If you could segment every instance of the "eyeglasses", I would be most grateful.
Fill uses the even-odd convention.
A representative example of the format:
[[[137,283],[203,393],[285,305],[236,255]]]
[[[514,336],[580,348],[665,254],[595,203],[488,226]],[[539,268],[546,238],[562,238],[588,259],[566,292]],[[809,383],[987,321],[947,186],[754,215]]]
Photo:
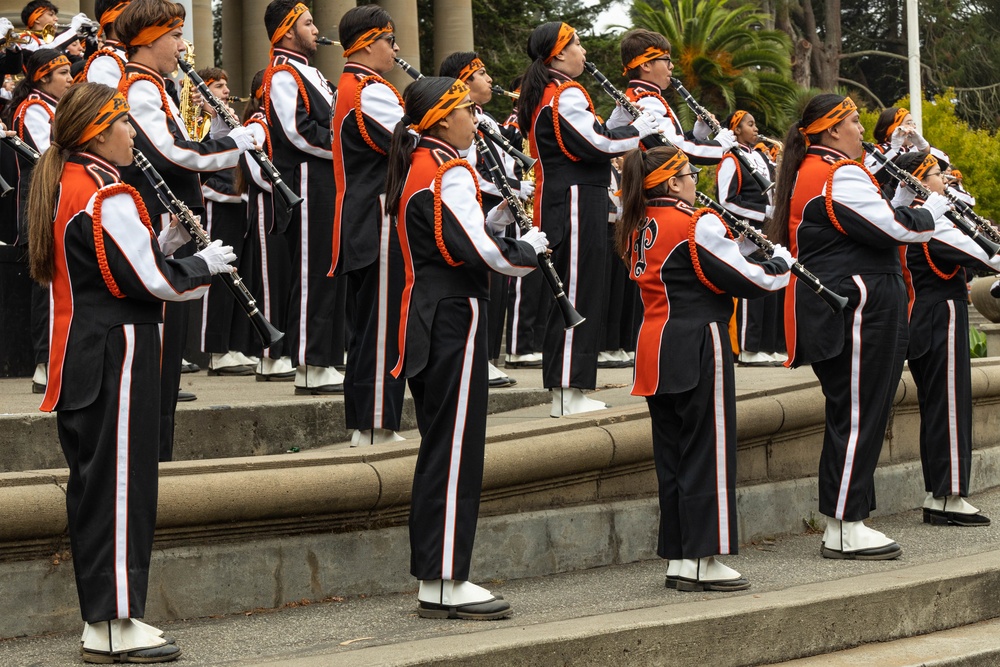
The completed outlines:
[[[390,47],[396,47],[396,40],[394,34],[390,33],[382,36],[377,39],[389,41]]]
[[[659,61],[663,61],[669,64],[672,64],[672,60],[670,56],[665,56],[663,57],[657,58],[654,60]]]
[[[692,171],[686,174],[677,174],[676,178],[688,177],[688,176],[692,178],[692,182],[696,184],[698,183],[700,170],[696,171]]]
[[[476,110],[474,101],[470,101],[456,105],[453,109],[468,109],[470,114],[475,118],[476,114]]]

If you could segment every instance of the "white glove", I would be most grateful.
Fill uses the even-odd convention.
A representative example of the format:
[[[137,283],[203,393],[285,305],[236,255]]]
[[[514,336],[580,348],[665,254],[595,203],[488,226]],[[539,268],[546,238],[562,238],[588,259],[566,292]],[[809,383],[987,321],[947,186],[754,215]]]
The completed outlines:
[[[907,187],[901,184],[898,184],[895,190],[894,195],[891,201],[891,206],[894,208],[910,206],[915,198],[915,194]]]
[[[990,289],[990,294],[995,298],[1000,298],[1000,280],[996,280],[992,285]]]
[[[728,150],[738,145],[735,135],[731,130],[723,128],[719,132],[714,139],[721,145],[724,150]]]
[[[936,222],[946,214],[950,209],[950,202],[945,196],[935,193],[931,193],[921,208],[929,211]]]
[[[693,134],[696,139],[704,141],[709,137],[711,130],[707,124],[699,118],[696,121],[693,128]]]
[[[910,141],[913,146],[918,150],[922,151],[929,148],[929,144],[918,132],[914,130],[909,136]]]
[[[255,145],[255,141],[252,132],[246,127],[241,126],[234,129],[227,135],[235,141],[238,149],[242,152],[252,149]]]
[[[656,118],[651,112],[646,111],[633,121],[632,125],[639,133],[639,139],[662,132]]]
[[[535,192],[535,183],[532,181],[521,181],[520,185],[519,196],[522,200],[526,200],[531,198]]]
[[[785,247],[779,244],[774,244],[774,250],[772,254],[772,259],[777,258],[783,260],[790,269],[796,260]]]
[[[236,260],[236,256],[233,252],[232,246],[223,246],[222,241],[217,239],[208,246],[193,255],[200,258],[207,264],[211,275],[216,275],[220,273],[233,273],[236,269],[230,264]]]
[[[532,227],[529,231],[524,233],[519,240],[529,243],[538,254],[545,252],[548,246],[547,238],[545,233],[541,231],[536,227]]]
[[[754,253],[759,249],[757,245],[751,241],[744,235],[740,235],[737,239],[739,250],[742,256],[746,257]]]
[[[190,236],[186,229],[179,224],[175,225],[170,224],[164,227],[158,236],[158,240],[161,251],[165,256],[170,256],[190,240]],[[200,223],[200,216],[195,216],[199,223]]]
[[[84,26],[90,25],[91,21],[87,14],[83,13],[79,13],[71,19],[70,28],[75,33],[79,33]]]
[[[9,19],[0,17],[0,35],[6,35],[10,31],[14,29],[12,24]]]
[[[633,119],[630,114],[626,111],[620,105],[616,105],[609,118],[606,125],[609,129],[613,129],[626,126],[632,123]]]
[[[771,219],[773,215],[774,207],[769,204],[765,206],[765,218],[767,219]]]
[[[907,137],[907,133],[901,125],[895,129],[890,138],[890,144],[892,149],[898,149],[902,147]]]
[[[513,215],[508,205],[504,202],[490,210],[485,219],[486,226],[495,234],[501,234],[505,232],[507,226],[514,221]]]

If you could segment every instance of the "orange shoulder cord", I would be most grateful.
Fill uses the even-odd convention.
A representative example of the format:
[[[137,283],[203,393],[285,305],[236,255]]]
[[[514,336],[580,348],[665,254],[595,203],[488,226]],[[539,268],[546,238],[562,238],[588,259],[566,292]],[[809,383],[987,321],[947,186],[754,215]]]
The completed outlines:
[[[582,92],[587,102],[589,111],[596,116],[596,114],[593,103],[585,88],[575,81],[567,81],[558,86],[553,95],[552,102],[553,124],[554,133],[559,147],[565,156],[572,161],[577,162],[582,161],[579,157],[572,155],[565,146],[562,139],[558,109],[560,95],[565,90],[569,88],[577,88]]]
[[[847,234],[837,219],[834,211],[833,202],[832,191],[834,175],[837,170],[842,167],[851,165],[860,167],[869,178],[876,189],[880,191],[880,186],[872,174],[861,164],[853,160],[845,159],[837,162],[832,166],[827,179],[826,186],[825,205],[828,216],[833,226],[841,233],[845,235]]]
[[[366,77],[360,82],[355,91],[354,110],[358,127],[365,142],[372,150],[381,155],[388,154],[376,144],[371,138],[366,128],[361,105],[361,97],[363,89],[369,85],[376,83],[381,83],[387,86],[396,96],[401,107],[404,105],[404,101],[393,85],[383,78],[377,75],[371,75]]]
[[[95,198],[93,206],[93,232],[96,255],[101,274],[108,289],[117,298],[123,298],[127,295],[122,293],[112,275],[106,255],[102,222],[102,206],[104,199],[123,193],[129,194],[135,203],[142,223],[149,231],[151,237],[155,238],[147,209],[138,191],[127,183],[117,183],[110,186],[100,189]]]
[[[111,57],[117,65],[121,74],[121,78],[125,78],[125,68],[124,63],[114,50],[106,47],[102,47],[93,53],[88,59],[83,69],[84,75],[88,72],[91,65],[96,58],[104,56]]]
[[[689,251],[694,270],[700,282],[716,294],[721,294],[725,291],[718,288],[705,276],[697,256],[697,247],[695,239],[696,229],[697,224],[701,217],[707,214],[716,214],[709,208],[700,208],[693,213],[691,221],[689,225],[688,236]],[[733,238],[731,230],[726,227],[726,234],[729,238]]]
[[[136,73],[132,72],[122,78],[119,84],[119,91],[124,95],[127,101],[128,95],[128,91],[132,84],[140,80],[146,80],[154,84],[159,91],[161,98],[162,108],[168,119],[172,118],[170,107],[165,90],[155,78],[148,74]]]
[[[454,158],[442,164],[438,169],[435,175],[433,184],[434,200],[434,233],[436,245],[445,261],[451,266],[461,266],[464,261],[455,261],[446,248],[443,236],[443,218],[441,192],[443,176],[446,171],[453,167],[461,166],[466,168],[472,177],[476,190],[476,198],[481,209],[482,200],[476,173],[466,160],[459,158]]]
[[[950,274],[947,274],[937,267],[937,266],[932,260],[929,249],[929,243],[922,243],[922,248],[924,255],[929,266],[936,276],[945,281],[949,280],[955,277],[962,268],[961,265],[956,266]]]
[[[22,141],[26,140],[25,131],[24,118],[29,107],[33,105],[39,105],[45,110],[48,115],[50,120],[50,124],[54,122],[54,114],[46,102],[37,98],[28,98],[18,107],[15,120],[18,127],[17,132],[18,136]]]
[[[251,117],[246,121],[245,126],[249,126],[250,123],[258,124],[264,131],[266,148],[269,159],[273,160],[273,151],[270,136],[269,127],[265,121],[259,118]]]
[[[296,82],[299,89],[300,95],[304,102],[306,113],[310,114],[310,104],[308,94],[304,84],[298,72],[293,66],[286,64],[282,64],[268,67],[264,74],[262,86],[263,90],[264,112],[266,117],[270,119],[270,91],[272,79],[275,74],[280,71],[284,71],[290,73]]]

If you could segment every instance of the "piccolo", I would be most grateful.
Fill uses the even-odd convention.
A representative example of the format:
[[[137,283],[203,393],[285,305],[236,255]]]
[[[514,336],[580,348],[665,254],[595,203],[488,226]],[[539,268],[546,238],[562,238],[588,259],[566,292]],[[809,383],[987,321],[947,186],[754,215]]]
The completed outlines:
[[[677,78],[671,77],[671,85],[678,93],[699,119],[709,126],[714,135],[721,130],[721,126],[704,107],[699,104]],[[765,176],[755,169],[753,165],[739,149],[731,151],[743,168],[747,170],[764,193],[774,188],[774,184]]]
[[[968,236],[991,258],[1000,250],[1000,244],[993,239],[998,235],[989,223],[973,213],[966,205],[966,209],[973,215],[969,216],[962,208],[957,211],[948,211],[945,215],[957,228]],[[932,193],[916,177],[890,160],[872,144],[867,142],[862,142],[863,149],[874,157],[893,179],[907,187],[922,198],[926,199]],[[946,195],[950,202],[954,203],[961,200]]]
[[[175,196],[149,161],[139,150],[133,149],[135,163],[142,171],[155,190],[159,199],[171,214],[175,216],[184,227],[200,250],[208,246],[212,241],[186,204]],[[275,328],[258,309],[254,298],[237,272],[219,273],[220,277],[248,317],[264,348],[268,348],[283,338],[284,333]]]
[[[747,221],[734,215],[717,202],[701,192],[696,192],[697,201],[715,212],[734,233],[742,235],[766,254],[770,258],[774,251],[774,244]],[[797,260],[789,269],[791,273],[822,298],[835,313],[841,312],[847,305],[848,299],[826,288],[815,275],[810,272]]]
[[[280,174],[263,149],[259,148],[247,152],[260,167],[265,178],[272,183],[273,192],[289,212],[295,207],[302,203],[303,198],[293,192],[283,181]],[[193,66],[183,59],[178,59],[178,66],[187,75],[206,101],[232,130],[243,126],[229,108],[212,93],[202,78],[198,75]]]
[[[482,126],[478,129],[495,145],[516,160],[519,164],[524,172],[529,171],[537,161],[513,146],[503,135],[489,127]],[[416,80],[424,77],[417,69],[399,57],[395,57],[396,63],[412,78]]]
[[[514,100],[519,100],[520,94],[516,92],[508,91],[498,85],[491,85],[491,91],[495,94],[508,97]]]

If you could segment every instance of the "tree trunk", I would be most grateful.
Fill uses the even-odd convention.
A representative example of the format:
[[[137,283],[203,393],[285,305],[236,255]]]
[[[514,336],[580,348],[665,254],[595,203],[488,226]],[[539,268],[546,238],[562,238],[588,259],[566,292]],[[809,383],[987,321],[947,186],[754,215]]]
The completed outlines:
[[[812,84],[811,67],[811,55],[813,48],[809,41],[805,39],[796,39],[793,44],[794,50],[792,56],[791,67],[792,77],[796,84],[806,89],[810,88]]]

